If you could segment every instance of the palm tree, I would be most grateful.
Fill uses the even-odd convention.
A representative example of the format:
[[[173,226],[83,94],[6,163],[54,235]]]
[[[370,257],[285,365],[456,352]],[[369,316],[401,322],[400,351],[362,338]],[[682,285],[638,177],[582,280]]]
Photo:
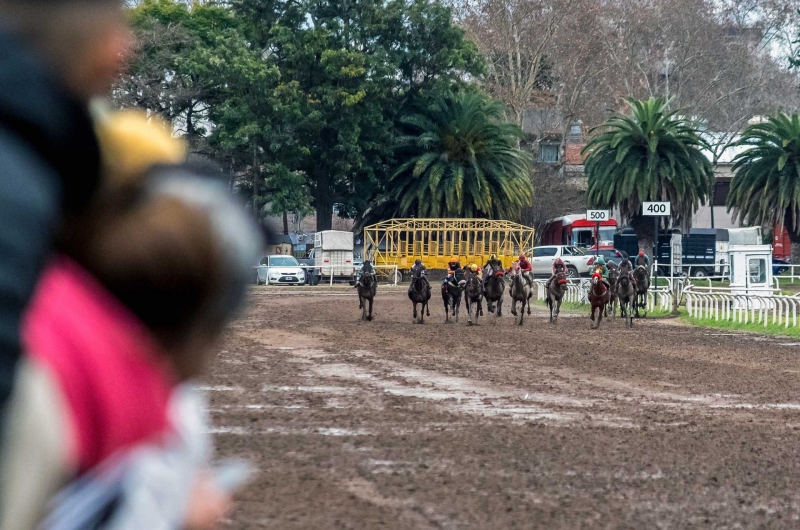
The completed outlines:
[[[701,150],[708,145],[701,137],[695,124],[668,110],[668,101],[662,98],[651,98],[646,101],[628,100],[632,115],[615,115],[598,128],[602,131],[589,141],[583,151],[586,155],[585,170],[588,176],[588,202],[598,208],[618,208],[622,217],[628,219],[638,235],[640,247],[650,253],[655,239],[653,220],[642,215],[642,203],[646,201],[671,201],[672,222],[688,229],[693,213],[710,198],[714,177],[713,166]]]
[[[733,176],[727,202],[728,211],[734,210],[734,219],[740,219],[747,225],[775,226],[780,225],[788,230],[792,248],[791,253],[792,264],[800,264],[800,116],[779,114],[762,123],[750,125],[736,144],[751,147],[734,157]]]
[[[530,204],[533,192],[530,177],[531,156],[517,146],[522,133],[518,126],[505,120],[503,105],[477,92],[463,92],[438,98],[424,114],[409,115],[400,119],[408,134],[399,138],[397,144],[399,159],[404,160],[391,177],[389,195],[397,203],[397,214],[423,217],[486,217],[498,219],[517,218],[524,207]]]

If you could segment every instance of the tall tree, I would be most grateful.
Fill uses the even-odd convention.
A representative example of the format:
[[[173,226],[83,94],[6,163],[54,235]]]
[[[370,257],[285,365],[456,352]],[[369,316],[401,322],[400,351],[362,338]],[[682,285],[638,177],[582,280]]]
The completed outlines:
[[[252,36],[267,52],[268,60],[280,69],[282,78],[295,84],[299,96],[296,102],[300,112],[287,126],[287,133],[299,153],[289,167],[306,175],[317,213],[317,230],[330,229],[334,206],[340,214],[355,215],[366,209],[371,198],[382,191],[393,161],[392,140],[396,118],[403,109],[461,82],[465,76],[481,73],[481,60],[474,45],[464,40],[462,31],[451,24],[449,10],[430,0],[405,1],[349,0],[338,2],[310,0],[289,3],[244,1],[237,8],[252,15]]]
[[[517,148],[522,134],[517,124],[506,122],[502,103],[491,100],[479,93],[469,91],[444,96],[437,99],[425,113],[406,116],[400,120],[410,129],[410,134],[398,138],[399,156],[405,159],[392,177],[390,196],[397,202],[399,214],[423,217],[486,217],[494,219],[513,219],[519,216],[523,208],[529,205],[532,195],[529,154]]]
[[[588,202],[593,206],[603,208],[618,208],[622,217],[629,220],[637,233],[640,246],[650,252],[655,240],[652,220],[643,216],[642,205],[643,201],[671,201],[672,222],[688,229],[693,213],[710,198],[714,175],[712,165],[700,149],[709,148],[701,137],[695,124],[667,110],[667,101],[662,98],[651,98],[646,101],[629,100],[631,115],[614,115],[600,128],[600,132],[590,140],[584,150],[586,155],[585,168],[588,178]]]
[[[766,122],[753,124],[747,128],[738,144],[750,148],[735,156],[733,168],[735,175],[732,181],[727,204],[729,211],[733,209],[735,217],[752,226],[783,226],[788,232],[791,242],[791,263],[800,263],[800,116],[779,114],[768,118]]]

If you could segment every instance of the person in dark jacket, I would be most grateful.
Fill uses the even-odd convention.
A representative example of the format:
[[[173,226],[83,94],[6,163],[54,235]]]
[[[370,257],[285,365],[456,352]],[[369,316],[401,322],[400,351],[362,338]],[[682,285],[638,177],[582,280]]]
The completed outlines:
[[[128,44],[129,37],[119,0],[0,0],[0,250],[0,406],[0,430],[4,406],[12,391],[15,370],[20,351],[19,338],[20,318],[31,297],[44,263],[50,253],[54,238],[64,217],[81,211],[97,189],[101,167],[99,150],[88,108],[91,97],[107,94]]]

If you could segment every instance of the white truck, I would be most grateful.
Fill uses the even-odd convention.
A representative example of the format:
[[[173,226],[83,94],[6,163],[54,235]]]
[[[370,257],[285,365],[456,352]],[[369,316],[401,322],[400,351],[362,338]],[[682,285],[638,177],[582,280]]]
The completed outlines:
[[[354,248],[353,232],[332,230],[315,233],[314,246],[310,256],[313,260],[314,268],[311,272],[311,281],[312,285],[323,283],[342,281],[350,282],[353,278],[355,273],[353,252]]]

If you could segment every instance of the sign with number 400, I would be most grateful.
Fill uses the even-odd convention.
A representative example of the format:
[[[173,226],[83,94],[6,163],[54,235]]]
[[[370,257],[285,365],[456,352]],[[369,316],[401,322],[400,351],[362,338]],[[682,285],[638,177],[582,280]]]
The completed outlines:
[[[607,210],[587,210],[586,215],[586,219],[589,221],[600,222],[609,220],[610,216],[610,212]]]
[[[668,201],[664,202],[643,202],[643,216],[671,216],[671,202]]]

